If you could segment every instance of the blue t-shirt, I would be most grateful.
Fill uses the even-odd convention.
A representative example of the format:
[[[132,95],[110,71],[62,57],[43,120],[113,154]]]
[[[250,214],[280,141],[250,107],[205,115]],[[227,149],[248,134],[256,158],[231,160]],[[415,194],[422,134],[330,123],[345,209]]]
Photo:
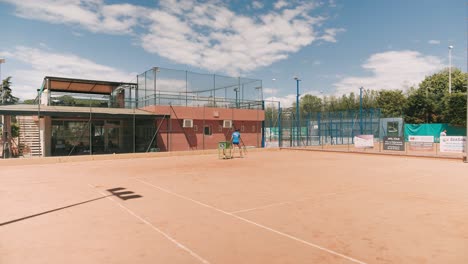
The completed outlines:
[[[232,142],[235,143],[239,143],[240,135],[240,133],[236,131],[232,134]]]

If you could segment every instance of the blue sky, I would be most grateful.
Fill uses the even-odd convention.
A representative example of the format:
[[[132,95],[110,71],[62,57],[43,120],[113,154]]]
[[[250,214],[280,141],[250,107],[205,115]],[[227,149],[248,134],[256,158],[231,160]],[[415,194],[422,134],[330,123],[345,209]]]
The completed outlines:
[[[2,78],[12,75],[14,94],[23,99],[33,98],[45,75],[116,81],[135,81],[135,75],[155,66],[199,72],[263,79],[264,97],[282,101],[286,106],[294,101],[296,89],[295,75],[300,77],[301,94],[334,95],[355,92],[362,86],[368,89],[404,89],[417,84],[426,76],[448,67],[448,46],[453,44],[452,65],[466,71],[466,26],[467,3],[461,0],[391,0],[334,0],[304,1],[188,0],[141,1],[93,0],[0,0],[0,58],[6,58],[6,63],[2,65]]]

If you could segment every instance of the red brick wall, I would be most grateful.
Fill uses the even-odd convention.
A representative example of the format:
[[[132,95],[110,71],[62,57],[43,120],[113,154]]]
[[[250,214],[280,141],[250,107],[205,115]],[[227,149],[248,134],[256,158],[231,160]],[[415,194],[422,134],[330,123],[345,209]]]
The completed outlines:
[[[157,140],[158,147],[163,151],[199,150],[208,149],[216,149],[219,141],[230,141],[231,135],[235,127],[240,129],[242,141],[247,146],[261,146],[261,127],[264,116],[264,110],[233,109],[198,107],[173,107],[173,109],[169,106],[152,106],[144,108],[144,110],[158,113],[172,116],[168,124],[168,120],[158,120],[156,125],[157,127],[162,123]],[[182,128],[182,119],[193,119],[194,128]],[[233,120],[233,128],[223,128],[223,120]],[[207,126],[211,128],[211,135],[204,135],[204,127]]]

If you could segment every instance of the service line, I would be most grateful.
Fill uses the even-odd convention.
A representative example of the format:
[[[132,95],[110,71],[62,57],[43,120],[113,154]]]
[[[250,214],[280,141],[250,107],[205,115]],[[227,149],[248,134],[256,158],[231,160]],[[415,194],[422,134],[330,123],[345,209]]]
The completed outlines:
[[[211,209],[238,219],[261,228],[269,231],[296,241],[315,248],[323,251],[350,261],[356,263],[363,264],[367,264],[364,262],[356,259],[346,255],[337,252],[310,242],[301,239],[291,235],[282,232],[260,224],[239,216],[232,213],[227,212],[212,206],[190,198],[176,193],[161,187],[137,178],[137,181],[162,191],[178,197],[182,199],[187,200],[207,208]]]

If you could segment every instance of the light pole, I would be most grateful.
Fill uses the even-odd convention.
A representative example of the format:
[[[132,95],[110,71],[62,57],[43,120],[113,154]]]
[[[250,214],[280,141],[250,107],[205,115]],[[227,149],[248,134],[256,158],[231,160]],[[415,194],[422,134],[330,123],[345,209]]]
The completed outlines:
[[[0,73],[1,91],[0,95],[1,99],[1,103],[3,106],[3,81],[1,77],[1,64],[5,63],[6,61],[5,59],[1,58],[0,59]]]
[[[1,120],[2,129],[1,138],[3,143],[2,150],[2,154],[1,158],[5,158],[5,148],[6,144],[5,143],[7,139],[6,137],[5,130],[5,124],[4,117],[5,116],[1,115]],[[5,59],[1,58],[0,59],[0,76],[1,88],[0,95],[1,99],[0,104],[3,105],[3,81],[1,77],[1,64],[5,63]]]
[[[235,87],[237,88],[234,88],[235,94],[236,92],[236,97],[235,102],[236,108],[239,108],[238,96],[239,88]]]
[[[360,133],[362,136],[363,132],[363,124],[362,109],[362,93],[363,87],[358,88],[360,89]]]
[[[156,94],[157,90],[157,73],[160,72],[160,68],[158,67],[153,67],[154,75],[154,93],[153,98],[154,96],[154,102],[153,102],[156,107],[157,102],[157,98]]]
[[[451,94],[452,83],[451,78],[451,67],[452,69],[451,64],[452,64],[451,61],[451,52],[453,48],[453,47],[451,44],[449,47],[448,45],[449,57],[449,94]]]
[[[300,124],[299,107],[300,107],[299,102],[299,95],[300,97],[299,90],[299,82],[301,81],[296,75],[294,78],[296,81],[296,86],[297,90],[296,95],[296,141],[297,146],[299,146],[300,138]]]

